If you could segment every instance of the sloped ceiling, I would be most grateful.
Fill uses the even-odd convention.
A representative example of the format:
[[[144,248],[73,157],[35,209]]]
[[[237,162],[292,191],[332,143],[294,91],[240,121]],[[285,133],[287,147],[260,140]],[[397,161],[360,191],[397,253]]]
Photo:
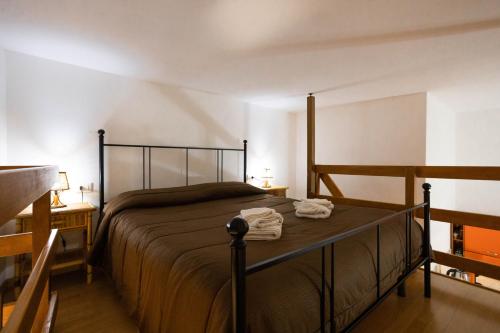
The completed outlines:
[[[500,0],[410,0],[335,1],[257,0],[250,1],[148,0],[2,0],[0,4],[0,47],[10,50],[112,73],[230,96],[253,103],[287,109],[303,109],[306,92],[317,92],[319,106],[424,91],[444,91],[451,96],[473,89],[498,91],[500,72]],[[493,104],[498,102],[491,95]]]

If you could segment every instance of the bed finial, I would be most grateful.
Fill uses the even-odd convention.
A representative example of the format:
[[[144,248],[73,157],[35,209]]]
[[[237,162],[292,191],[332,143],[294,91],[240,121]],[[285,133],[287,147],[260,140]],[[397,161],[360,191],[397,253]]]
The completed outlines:
[[[243,239],[244,235],[248,232],[249,228],[248,223],[243,218],[235,217],[226,225],[227,232],[232,236],[233,240],[231,245],[232,247],[234,242],[243,241],[244,243]],[[236,244],[234,245],[238,245],[240,244]]]
[[[310,96],[313,96],[314,94],[315,93],[311,92],[307,94]]]
[[[243,238],[249,229],[248,223],[243,219],[239,217],[235,217],[225,226],[232,239],[230,244],[231,248],[231,271],[232,293],[232,333],[246,332],[246,242]]]
[[[99,129],[98,132],[99,135],[101,136],[105,134],[105,130],[101,129]]]

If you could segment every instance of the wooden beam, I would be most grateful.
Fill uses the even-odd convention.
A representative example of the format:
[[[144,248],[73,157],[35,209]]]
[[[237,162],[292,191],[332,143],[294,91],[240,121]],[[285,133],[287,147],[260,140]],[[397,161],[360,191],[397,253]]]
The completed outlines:
[[[500,266],[490,264],[480,261],[470,259],[438,251],[433,251],[433,257],[435,262],[443,265],[469,272],[481,275],[495,279],[500,280]]]
[[[50,231],[50,218],[51,214],[50,209],[50,191],[49,191],[33,203],[32,238],[32,246],[33,250],[32,255],[33,258],[32,263],[34,269],[37,259],[39,258],[49,239]],[[48,312],[49,298],[48,281],[46,281],[44,290],[41,298],[33,327],[33,332],[41,332]]]
[[[457,179],[472,180],[491,180],[500,181],[500,167],[487,167],[465,166],[420,166],[416,167],[416,177],[423,178]]]
[[[348,198],[342,198],[330,196],[322,195],[318,195],[317,198],[325,198],[329,200],[334,204],[349,205],[355,206],[375,208],[386,209],[396,211],[403,210],[405,209],[405,205],[400,204],[372,201],[358,199]]]
[[[307,197],[311,197],[313,194],[318,193],[319,189],[316,188],[317,178],[314,174],[313,168],[315,164],[315,98],[311,93],[307,98]]]
[[[319,174],[321,179],[331,194],[335,197],[344,197],[343,193],[341,191],[332,178],[327,174]]]
[[[415,186],[416,172],[415,167],[408,167],[406,168],[405,179],[405,204],[407,208],[413,207],[415,204]]]
[[[29,332],[33,326],[32,332],[40,332],[46,317],[42,318],[42,324],[37,331],[35,325],[33,325],[39,306],[47,286],[47,282],[50,275],[50,267],[55,255],[57,247],[57,236],[58,232],[55,228],[51,233],[49,239],[43,248],[23,289],[17,301],[13,311],[5,327],[2,331],[6,333]]]
[[[500,217],[498,216],[474,213],[442,209],[435,208],[431,208],[431,220],[445,222],[462,225],[466,225],[489,229],[496,230],[500,230]],[[423,209],[418,209],[416,213],[416,217],[423,218]]]
[[[315,172],[327,174],[339,174],[352,175],[375,176],[398,177],[405,177],[407,166],[387,166],[365,165],[315,165],[314,170]]]
[[[47,192],[53,186],[57,179],[58,168],[54,166],[45,166],[43,167],[17,168],[0,170],[0,202],[2,205],[0,212],[0,225],[4,224],[15,217],[18,213]]]
[[[54,332],[55,327],[55,323],[57,311],[58,303],[58,296],[57,291],[55,291],[51,293],[51,295],[49,305],[49,309],[45,323],[45,324],[42,330],[42,333],[50,333]]]
[[[32,233],[30,232],[28,233],[24,233],[0,236],[0,257],[13,256],[32,252]]]

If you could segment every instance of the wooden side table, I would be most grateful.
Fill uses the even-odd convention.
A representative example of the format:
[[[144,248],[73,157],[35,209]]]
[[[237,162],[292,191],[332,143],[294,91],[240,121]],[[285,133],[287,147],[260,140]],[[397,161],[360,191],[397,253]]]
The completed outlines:
[[[92,281],[92,266],[87,264],[88,254],[92,246],[92,213],[97,210],[91,203],[73,203],[61,208],[51,209],[51,228],[59,229],[60,232],[83,229],[83,248],[77,252],[84,253],[80,255],[78,254],[66,257],[62,256],[56,259],[56,263],[52,266],[52,270],[56,270],[76,266],[85,265],[86,275],[86,280],[89,285]],[[30,206],[16,216],[16,233],[28,232],[31,231],[32,215],[32,207]],[[16,281],[20,282],[23,276],[24,259],[20,256],[16,256],[15,275]]]
[[[265,188],[261,187],[260,188],[264,190],[269,194],[270,194],[281,197],[286,198],[286,193],[288,189],[288,187],[287,186],[283,186],[273,185],[273,186],[269,188]]]

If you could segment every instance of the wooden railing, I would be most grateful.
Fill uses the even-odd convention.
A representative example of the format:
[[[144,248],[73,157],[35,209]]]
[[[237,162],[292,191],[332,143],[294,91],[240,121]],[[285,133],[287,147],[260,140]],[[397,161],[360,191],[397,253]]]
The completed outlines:
[[[365,165],[319,165],[313,164],[308,171],[310,183],[308,197],[328,197],[333,203],[398,210],[413,206],[415,202],[415,179],[420,178],[429,179],[433,178],[446,179],[479,180],[500,181],[500,167],[430,166],[387,166]],[[331,176],[333,174],[371,176],[398,177],[405,179],[405,205],[401,204],[346,198]],[[500,217],[491,215],[435,208],[431,208],[431,220],[495,230],[500,230]],[[434,250],[434,261],[437,263],[493,278],[500,279],[500,266],[495,265]],[[320,180],[332,195],[326,196],[320,194]],[[415,215],[419,218],[423,218],[423,213],[420,209]]]
[[[50,189],[57,179],[57,167],[51,166],[42,167],[0,167],[0,225],[5,224],[24,208],[33,202],[33,216],[32,233],[28,233],[0,236],[0,256],[9,256],[32,252],[33,269],[18,299],[6,325],[2,332],[50,332],[53,327],[57,302],[57,294],[52,295],[49,303],[48,282],[50,267],[53,261],[57,245],[56,239],[58,230],[50,230]]]

